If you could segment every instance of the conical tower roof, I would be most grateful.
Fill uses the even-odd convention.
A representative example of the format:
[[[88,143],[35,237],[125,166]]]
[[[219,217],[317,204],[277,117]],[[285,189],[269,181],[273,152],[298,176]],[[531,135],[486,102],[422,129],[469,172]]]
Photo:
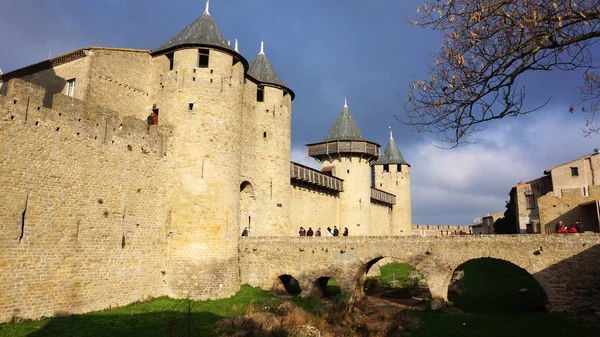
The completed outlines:
[[[273,85],[284,88],[292,95],[292,99],[294,98],[294,94],[289,88],[279,77],[276,72],[274,68],[266,56],[264,52],[264,44],[265,43],[261,42],[261,48],[259,54],[251,61],[248,72],[248,75],[260,82],[260,83],[269,85]]]
[[[346,100],[344,106],[342,109],[332,128],[330,130],[328,135],[324,141],[326,142],[330,141],[343,140],[365,140],[362,135],[356,123],[353,118],[349,109]]]
[[[204,13],[169,41],[153,51],[153,54],[160,53],[180,46],[189,45],[200,45],[216,47],[237,53],[226,41],[210,15],[208,9],[208,0],[207,2],[206,9]]]
[[[393,138],[392,132],[390,130],[390,138],[383,155],[373,165],[396,164],[402,164],[409,165],[398,148],[396,143]]]

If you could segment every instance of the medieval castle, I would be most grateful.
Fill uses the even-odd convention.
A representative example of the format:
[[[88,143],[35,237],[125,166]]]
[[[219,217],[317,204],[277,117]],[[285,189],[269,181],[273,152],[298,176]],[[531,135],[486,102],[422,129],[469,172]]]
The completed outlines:
[[[208,12],[208,4],[205,12],[177,35],[153,51],[94,47],[81,49],[1,75],[0,80],[0,166],[4,174],[0,178],[0,222],[3,229],[0,239],[0,304],[0,322],[14,316],[35,317],[63,312],[78,313],[162,295],[200,299],[227,297],[235,294],[241,285],[238,255],[241,229],[249,227],[251,236],[298,236],[298,228],[348,227],[351,236],[411,235],[410,167],[391,136],[383,155],[378,144],[364,139],[345,103],[329,134],[323,140],[307,145],[307,154],[322,163],[321,171],[291,162],[291,107],[295,94],[279,77],[262,49],[251,63],[224,39]],[[148,128],[145,120],[154,102],[159,108],[159,124]]]

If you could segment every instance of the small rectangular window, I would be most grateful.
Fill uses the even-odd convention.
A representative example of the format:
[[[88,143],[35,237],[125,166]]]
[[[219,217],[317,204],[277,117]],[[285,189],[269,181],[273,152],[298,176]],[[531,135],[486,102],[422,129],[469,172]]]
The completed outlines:
[[[527,192],[525,193],[526,203],[526,209],[535,209],[536,207],[534,194],[531,192]]]
[[[71,79],[67,81],[67,96],[72,97],[74,97],[75,87],[75,85],[76,79]]]
[[[207,49],[199,49],[199,58],[198,67],[201,68],[208,68],[209,64],[209,50]]]
[[[172,53],[170,53],[166,55],[167,58],[169,62],[169,70],[173,70],[174,68],[174,54]]]
[[[257,88],[257,102],[264,102],[264,87],[259,85]]]
[[[383,167],[383,172],[389,172],[389,166],[388,164],[384,164]]]
[[[189,110],[193,110],[194,106],[194,103],[189,103],[188,106]]]
[[[267,136],[267,132],[263,132],[263,137],[266,138]]]
[[[397,172],[402,172],[402,165],[401,164],[397,164]]]
[[[578,167],[571,167],[571,175],[574,176],[579,176],[578,171]]]

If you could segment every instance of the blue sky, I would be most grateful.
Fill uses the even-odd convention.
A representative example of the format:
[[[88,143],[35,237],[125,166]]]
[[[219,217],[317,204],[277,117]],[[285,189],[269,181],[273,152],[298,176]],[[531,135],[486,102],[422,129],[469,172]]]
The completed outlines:
[[[411,166],[413,222],[435,224],[470,224],[475,217],[504,210],[510,188],[517,183],[540,177],[545,169],[591,152],[599,146],[598,137],[584,138],[581,132],[584,122],[584,115],[567,113],[569,106],[577,101],[576,88],[581,82],[580,74],[573,72],[552,72],[531,74],[521,82],[528,89],[527,105],[534,106],[552,98],[548,105],[534,114],[505,120],[489,125],[479,143],[451,150],[442,150],[430,145],[436,136],[417,133],[396,121],[395,115],[402,116],[404,110],[397,100],[407,98],[409,85],[414,78],[427,78],[427,68],[433,64],[430,55],[438,50],[442,42],[439,33],[406,24],[406,18],[414,13],[420,1],[412,0],[394,1],[322,0],[289,1],[277,0],[211,0],[210,13],[226,39],[239,39],[240,53],[250,61],[259,53],[261,39],[265,41],[265,52],[281,78],[296,93],[292,113],[292,160],[317,167],[316,163],[305,156],[305,144],[324,139],[347,98],[350,109],[364,137],[385,147],[388,139],[388,126],[392,126],[397,144]],[[56,0],[2,1],[0,8],[0,66],[5,72],[19,68],[78,48],[92,46],[155,49],[174,36],[204,11],[205,1],[112,0],[94,1]]]

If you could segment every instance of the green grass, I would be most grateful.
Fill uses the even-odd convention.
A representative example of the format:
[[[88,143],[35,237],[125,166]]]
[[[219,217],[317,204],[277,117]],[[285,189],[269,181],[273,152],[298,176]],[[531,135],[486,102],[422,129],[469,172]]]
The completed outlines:
[[[26,336],[30,337],[47,336],[65,337],[78,336],[135,336],[162,337],[169,336],[169,331],[174,331],[174,335],[178,336],[187,316],[186,309],[188,302],[184,300],[178,300],[162,297],[143,303],[137,303],[118,308],[104,310],[81,315],[63,317],[49,318],[38,321],[26,321],[16,324],[5,323],[0,325],[0,337],[15,337]],[[211,336],[213,323],[222,318],[243,315],[246,306],[252,302],[261,305],[275,304],[282,301],[268,293],[248,286],[242,286],[240,292],[233,298],[211,301],[193,301],[192,319],[201,336]],[[309,307],[309,301],[304,306]]]
[[[333,297],[341,293],[341,289],[338,284],[333,278],[329,278],[328,282],[323,292],[323,296],[328,297]]]
[[[381,284],[384,285],[389,284],[391,281],[396,280],[398,281],[398,285],[401,287],[406,285],[408,280],[408,276],[411,271],[415,270],[415,268],[408,264],[402,263],[391,263],[380,267],[380,275],[373,277],[379,279]]]

